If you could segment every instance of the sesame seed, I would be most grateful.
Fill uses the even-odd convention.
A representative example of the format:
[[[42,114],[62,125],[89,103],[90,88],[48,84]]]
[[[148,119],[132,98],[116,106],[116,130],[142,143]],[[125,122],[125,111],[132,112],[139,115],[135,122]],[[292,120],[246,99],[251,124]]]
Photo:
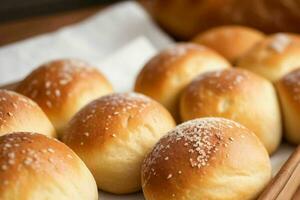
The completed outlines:
[[[27,157],[24,161],[25,166],[26,165],[30,165],[33,161],[33,159],[29,157]]]
[[[4,164],[4,165],[1,166],[1,169],[4,171],[8,169],[8,166]]]
[[[86,132],[83,134],[88,137],[90,135],[88,134],[90,133]]]
[[[73,156],[69,154],[66,156],[71,159],[73,158]]]
[[[45,87],[48,88],[51,86],[51,82],[50,81],[46,81],[45,83]]]
[[[62,96],[61,95],[61,94],[60,90],[56,89],[55,90],[55,95],[58,97]]]
[[[46,149],[48,150],[48,152],[52,153],[56,152],[51,148]]]
[[[167,179],[171,179],[172,178],[172,174],[169,174],[167,177]]]
[[[46,101],[46,105],[50,108],[52,107],[52,105],[51,101],[47,100],[49,101]]]

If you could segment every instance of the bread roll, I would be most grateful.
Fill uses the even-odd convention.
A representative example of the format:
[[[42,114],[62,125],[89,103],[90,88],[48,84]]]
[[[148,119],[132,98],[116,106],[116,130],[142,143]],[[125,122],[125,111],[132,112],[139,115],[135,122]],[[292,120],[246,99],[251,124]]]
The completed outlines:
[[[286,75],[276,83],[277,90],[280,98],[282,108],[284,125],[285,130],[284,131],[285,136],[288,141],[295,144],[300,144],[300,126],[299,122],[300,120],[300,68],[299,68],[295,70]]]
[[[44,64],[35,70],[22,81],[18,86],[16,90],[20,93],[25,95],[37,102],[48,116],[59,133],[60,138],[62,131],[70,119],[78,110],[91,101],[99,97],[112,92],[112,86],[100,72],[93,68],[92,68],[86,63],[82,61],[71,59],[65,59],[63,60],[57,60]]]
[[[58,141],[39,134],[19,132],[0,137],[0,200],[70,200],[98,200],[98,193],[95,181],[89,170],[82,161],[78,158],[74,152],[65,145]]]
[[[255,135],[245,127],[233,121],[220,118],[203,118],[194,120],[181,124],[171,131],[157,143],[152,151],[145,159],[142,168],[142,182],[144,195],[146,200],[172,200],[170,199],[199,200],[246,200],[255,199],[259,194],[270,179],[271,175],[271,167],[268,155],[264,147]]]
[[[27,132],[37,132],[52,137],[56,137],[56,132],[53,126],[48,118],[38,105],[30,99],[20,94],[11,91],[5,90],[0,89],[0,136],[8,133],[24,131]]]
[[[265,32],[271,33],[276,32],[300,32],[300,28],[299,24],[300,18],[300,2],[296,0],[217,0],[140,0],[145,7],[152,15],[157,22],[170,33],[175,36],[182,39],[188,39],[194,36],[200,32],[208,29],[214,27],[227,24],[236,24],[254,27]]]
[[[245,70],[237,69],[230,69],[217,72],[206,73],[197,77],[185,90],[182,95],[180,105],[182,120],[185,121],[196,118],[211,116],[229,118],[242,124],[255,133],[262,142],[270,154],[274,152],[279,146],[281,139],[281,120],[280,109],[275,90],[273,86],[270,82],[263,78]]]
[[[145,155],[149,152],[154,145],[164,134],[175,126],[175,122],[167,110],[162,106],[156,102],[142,95],[131,93],[126,93],[122,94],[114,94],[102,97],[94,101],[78,112],[70,122],[62,140],[73,149],[84,161],[92,172],[97,182],[98,188],[102,190],[117,194],[131,193],[141,190],[140,175],[140,168]]]
[[[223,26],[210,29],[204,32],[199,34],[193,41],[200,44],[204,45],[213,49],[222,55],[226,58],[232,63],[234,63],[254,45],[265,37],[263,33],[257,30],[247,27],[241,26],[237,26],[231,25],[233,26]]]
[[[205,72],[222,69],[231,67],[230,66],[229,62],[212,50],[200,45],[185,43],[187,44],[179,44],[160,53],[151,59],[144,67],[138,76],[135,85],[135,91],[148,95],[162,104],[170,111],[177,121],[179,120],[178,106],[179,96],[183,88],[197,75]]]
[[[300,52],[300,40],[298,35],[289,34],[283,33],[279,33],[270,36],[258,43],[252,48],[238,61],[237,66],[241,68],[247,69],[260,75],[268,79],[273,82],[277,81],[277,80],[294,69],[300,66],[300,58],[299,60]]]

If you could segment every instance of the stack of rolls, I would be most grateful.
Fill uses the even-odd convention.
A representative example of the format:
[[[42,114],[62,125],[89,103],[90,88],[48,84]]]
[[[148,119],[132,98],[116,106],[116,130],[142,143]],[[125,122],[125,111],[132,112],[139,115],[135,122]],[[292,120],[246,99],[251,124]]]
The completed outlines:
[[[188,43],[181,43],[183,44],[178,44],[161,52],[149,60],[139,74],[136,80],[135,87],[135,91],[151,97],[159,102],[168,109],[177,121],[179,121],[179,116],[178,107],[180,94],[186,85],[199,74],[210,71],[221,69],[229,68],[230,64],[227,60],[213,50],[210,49],[204,46]]]
[[[98,200],[98,189],[115,194],[125,194],[143,191],[146,200],[234,200],[255,199],[260,194],[271,178],[270,156],[279,148],[283,133],[288,141],[295,144],[300,144],[300,127],[297,122],[300,118],[300,67],[300,39],[296,34],[282,33],[268,36],[254,29],[240,26],[223,26],[200,34],[190,43],[180,43],[160,52],[146,63],[136,78],[134,92],[114,93],[110,82],[98,71],[85,62],[72,59],[55,60],[41,65],[16,86],[15,91],[0,90],[0,199],[7,200],[73,199]],[[62,142],[53,138],[57,136]]]
[[[58,199],[64,200],[75,199],[98,200],[98,194],[96,182],[90,171],[84,163],[69,147],[55,139],[57,130],[60,138],[66,124],[73,115],[82,107],[91,101],[101,96],[112,92],[111,84],[107,80],[100,72],[92,68],[86,63],[82,61],[71,59],[63,59],[49,62],[42,65],[35,70],[14,88],[19,94],[15,92],[6,90],[0,90],[0,136],[0,179],[0,200],[16,200],[20,199],[29,200],[34,200],[47,199],[51,200]]]
[[[158,140],[166,133],[176,126],[172,117],[166,109],[158,103],[143,95],[134,93],[115,93],[117,94],[107,95],[92,102],[79,111],[70,122],[64,134],[63,141],[75,151],[85,162],[93,174],[100,189],[117,194],[125,194],[139,191],[141,189],[140,176],[140,169],[144,158]]]
[[[183,121],[186,121],[197,118],[210,116],[219,117],[223,117],[234,120],[242,124],[254,132],[260,139],[270,154],[274,152],[279,146],[281,139],[281,120],[280,109],[275,90],[272,84],[266,79],[248,71],[234,68],[236,69],[231,69],[207,73],[200,75],[189,84],[184,91],[181,97],[180,106],[180,113]]]

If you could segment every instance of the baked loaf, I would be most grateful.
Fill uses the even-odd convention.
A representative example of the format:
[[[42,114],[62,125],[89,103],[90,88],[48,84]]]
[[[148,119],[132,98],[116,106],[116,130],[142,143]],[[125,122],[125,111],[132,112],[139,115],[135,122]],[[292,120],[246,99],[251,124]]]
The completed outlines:
[[[152,15],[165,29],[174,35],[182,39],[188,39],[203,31],[213,27],[228,24],[237,24],[254,27],[265,32],[300,32],[300,28],[299,24],[300,18],[300,2],[297,0],[240,0],[163,0],[140,0],[145,7]]]
[[[237,66],[241,68],[247,69],[260,75],[268,79],[273,82],[277,81],[283,76],[296,68],[300,67],[300,38],[298,35],[282,33],[278,33],[270,36],[258,43],[252,48],[238,61]]]
[[[19,132],[6,135],[0,137],[0,200],[70,200],[98,200],[98,193],[95,181],[91,173],[85,165],[72,150],[62,143],[58,141],[39,134],[27,133],[23,133]]]
[[[135,85],[135,91],[142,93],[153,98],[165,106],[171,113],[178,122],[179,120],[179,114],[178,109],[179,97],[182,90],[190,81],[199,74],[209,71],[212,71],[231,67],[228,61],[214,51],[199,45],[186,43],[182,43],[163,51],[151,59],[144,67],[138,76]]]
[[[102,190],[117,194],[131,193],[141,190],[140,174],[140,170],[142,162],[145,156],[152,148],[157,141],[168,131],[175,127],[175,122],[167,110],[158,103],[143,95],[131,93],[114,94],[102,97],[92,102],[79,111],[70,122],[62,140],[73,149],[84,161],[92,172],[97,182],[98,188]]]
[[[270,179],[271,175],[271,167],[268,155],[264,147],[255,135],[245,127],[233,121],[220,118],[203,118],[194,120],[181,124],[171,131],[157,143],[152,151],[145,159],[142,168],[142,180],[143,190],[146,200],[165,200],[176,199],[193,200],[197,199],[214,200],[246,200],[255,199],[259,194]]]
[[[234,69],[220,71],[207,73],[199,76],[188,86],[181,96],[180,109],[182,120],[185,121],[192,119],[211,116],[228,118],[238,122],[245,126],[257,135],[270,154],[274,152],[280,144],[281,138],[281,120],[280,109],[275,90],[272,84],[267,80],[246,70]]]
[[[35,70],[22,81],[21,81],[16,90],[18,92],[27,96],[37,102],[50,119],[57,130],[60,138],[63,130],[69,120],[78,110],[91,101],[99,97],[112,92],[112,86],[102,74],[97,70],[91,67],[83,61],[71,59],[65,59],[63,60],[57,60],[44,64]]]
[[[292,143],[296,144],[300,144],[300,126],[299,122],[300,118],[300,68],[299,68],[295,70],[286,75],[276,83],[277,90],[280,98],[282,109],[284,125],[285,130],[284,133],[287,140]]]
[[[197,35],[193,42],[195,42],[204,45],[213,49],[222,55],[229,60],[233,64],[255,44],[261,40],[265,37],[263,33],[257,30],[248,27],[238,26],[220,26],[222,27],[213,28],[206,31]]]
[[[30,99],[20,94],[11,91],[5,90],[0,89],[0,136],[9,133],[22,131],[29,132],[37,132],[52,137],[56,137],[56,132],[53,126],[50,121],[46,115],[38,105]]]

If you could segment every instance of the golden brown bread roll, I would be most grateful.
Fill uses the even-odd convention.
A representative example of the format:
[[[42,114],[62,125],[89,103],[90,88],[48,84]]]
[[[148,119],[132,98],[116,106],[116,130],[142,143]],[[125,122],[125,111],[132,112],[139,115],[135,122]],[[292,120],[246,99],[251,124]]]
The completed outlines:
[[[271,167],[268,155],[264,147],[255,135],[245,127],[233,121],[220,118],[202,118],[183,123],[170,132],[157,143],[152,151],[145,159],[142,168],[142,183],[144,195],[146,200],[173,200],[171,199],[198,200],[246,200],[255,199],[270,179],[271,175]]]
[[[186,43],[182,43],[163,51],[151,59],[144,67],[138,76],[135,85],[135,91],[142,93],[153,98],[165,106],[171,113],[178,122],[179,118],[178,107],[179,100],[179,96],[183,88],[195,77],[199,74],[209,71],[212,71],[231,67],[228,61],[214,51],[199,45]]]
[[[280,109],[275,90],[272,84],[267,80],[257,75],[245,70],[237,69],[230,69],[221,71],[208,73],[198,76],[193,82],[188,85],[182,95],[180,103],[180,111],[183,122],[184,121],[201,117],[208,117],[208,116],[229,118],[242,124],[255,133],[262,142],[270,154],[274,152],[279,146],[281,139],[281,120]]]
[[[254,45],[265,37],[263,33],[257,30],[248,27],[240,26],[228,25],[230,26],[223,26],[210,29],[204,32],[197,35],[193,42],[198,43],[204,45],[213,49],[229,60],[233,64]]]
[[[35,70],[22,81],[21,81],[16,90],[18,92],[27,96],[37,102],[48,116],[57,130],[60,138],[63,130],[69,120],[78,110],[91,101],[99,97],[112,92],[112,86],[104,76],[97,70],[91,67],[86,63],[82,61],[73,59],[65,59],[61,60],[57,60],[44,64]]]
[[[169,32],[175,36],[182,39],[188,39],[203,31],[216,26],[231,24],[236,24],[253,27],[268,33],[281,32],[300,32],[300,28],[299,24],[300,18],[300,2],[296,0],[215,0],[139,0],[158,22]]]
[[[53,126],[50,121],[46,115],[37,104],[30,99],[20,94],[11,91],[5,90],[0,89],[0,136],[8,133],[24,131],[27,132],[36,132],[52,137],[56,137],[56,132]]]
[[[268,79],[273,82],[279,80],[280,78],[294,69],[300,67],[300,38],[298,35],[283,33],[279,33],[270,36],[258,43],[245,54],[240,59],[237,64],[238,67],[246,69],[256,73]]]
[[[140,168],[145,155],[149,152],[156,142],[168,131],[175,127],[175,122],[167,110],[158,103],[143,95],[132,93],[126,93],[122,94],[114,94],[102,97],[92,102],[79,111],[70,122],[62,140],[73,149],[84,161],[92,172],[97,182],[98,188],[112,193],[121,194],[135,192],[141,190],[140,175]]]
[[[0,199],[3,200],[58,200],[98,200],[98,193],[95,181],[91,173],[85,165],[72,150],[62,143],[58,141],[39,134],[19,132],[6,135],[0,137]]]
[[[295,70],[286,75],[276,83],[277,90],[280,98],[283,115],[284,126],[285,130],[284,133],[287,140],[292,143],[296,144],[300,144],[300,126],[299,122],[300,118],[300,68],[299,68]]]

